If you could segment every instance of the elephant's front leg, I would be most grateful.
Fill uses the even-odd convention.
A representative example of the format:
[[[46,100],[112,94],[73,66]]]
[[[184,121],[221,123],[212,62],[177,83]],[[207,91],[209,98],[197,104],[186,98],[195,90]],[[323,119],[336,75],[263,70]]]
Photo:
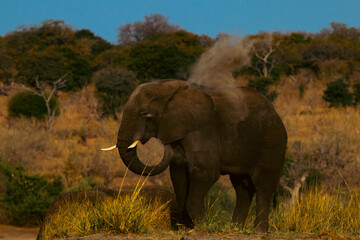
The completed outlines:
[[[209,152],[197,152],[190,155],[188,155],[189,167],[189,187],[188,196],[186,202],[186,208],[192,219],[196,222],[205,220],[206,215],[205,210],[204,203],[204,199],[207,193],[213,184],[219,179],[220,175],[220,171],[217,165],[217,161],[214,158],[214,154],[210,154]]]
[[[186,162],[178,159],[170,162],[170,173],[176,197],[177,212],[175,218],[175,222],[172,223],[172,227],[177,230],[177,224],[185,225],[185,226],[193,229],[194,225],[185,207],[186,201],[188,194],[189,187],[188,174],[188,168]]]

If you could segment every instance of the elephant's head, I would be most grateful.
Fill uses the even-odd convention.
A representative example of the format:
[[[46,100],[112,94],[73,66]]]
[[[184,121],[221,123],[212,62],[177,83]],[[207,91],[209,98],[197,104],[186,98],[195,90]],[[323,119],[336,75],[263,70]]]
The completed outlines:
[[[137,87],[130,97],[124,108],[122,120],[118,135],[118,140],[117,145],[119,153],[123,161],[128,168],[135,173],[147,175],[157,175],[164,171],[167,167],[171,158],[170,144],[178,141],[182,139],[189,133],[197,130],[204,124],[209,121],[214,110],[214,104],[210,96],[205,93],[200,86],[187,84],[186,82],[177,80],[164,80],[143,84]],[[136,152],[136,146],[138,142],[145,143],[152,137],[158,138],[164,144],[165,148],[164,156],[160,163],[154,166],[147,166],[140,161]]]

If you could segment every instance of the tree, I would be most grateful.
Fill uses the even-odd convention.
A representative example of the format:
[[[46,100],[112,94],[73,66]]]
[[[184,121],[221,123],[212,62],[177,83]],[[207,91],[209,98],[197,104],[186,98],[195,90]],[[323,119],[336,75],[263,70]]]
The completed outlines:
[[[118,37],[118,41],[120,45],[129,46],[133,45],[133,44],[150,38],[158,34],[169,33],[174,32],[180,30],[180,28],[178,25],[174,25],[169,23],[167,18],[160,14],[152,14],[149,16],[145,16],[145,21],[137,21],[131,24],[130,23],[120,27]]]
[[[74,33],[73,29],[62,20],[50,20],[44,20],[40,26],[36,25],[30,26],[22,26],[18,28],[14,31],[5,36],[9,39],[7,47],[11,48],[19,54],[23,53],[35,47],[40,50],[53,45],[62,46],[67,45],[73,43],[74,37]]]
[[[52,124],[52,123],[56,113],[57,108],[53,109],[51,108],[50,103],[52,98],[58,89],[64,87],[67,80],[65,79],[66,75],[66,73],[64,76],[60,77],[57,81],[53,82],[50,93],[48,94],[46,93],[45,88],[46,87],[45,82],[40,82],[37,78],[36,81],[37,91],[34,91],[34,93],[41,96],[44,100],[46,106],[48,118],[47,117],[48,124],[47,126],[50,131]]]
[[[67,84],[63,89],[70,91],[81,89],[85,85],[90,82],[92,73],[90,63],[86,60],[78,56],[72,49],[65,47],[60,47],[52,46],[40,51],[30,51],[21,58],[17,60],[18,66],[17,80],[23,84],[33,87],[37,87],[35,80],[37,78],[40,82],[44,82],[51,84],[58,80],[59,76],[66,76]]]
[[[129,49],[128,52],[120,62],[122,62],[122,66],[136,73],[139,80],[146,81],[153,79],[158,79],[175,78],[184,80],[188,77],[190,70],[190,66],[194,64],[197,59],[205,49],[201,43],[201,38],[194,34],[184,31],[177,31],[179,32],[168,33],[159,35],[155,38],[142,41],[136,44]]]
[[[133,72],[117,67],[107,67],[97,72],[94,76],[94,80],[96,88],[96,96],[100,101],[101,105],[101,109],[104,115],[110,115],[117,119],[116,113],[120,110],[122,105],[126,102],[128,98],[137,85],[137,81],[136,76]]]
[[[101,53],[113,47],[113,45],[108,42],[100,37],[95,35],[94,33],[87,29],[82,29],[75,32],[74,37],[76,44],[77,47],[81,49],[87,49],[82,51],[88,56],[86,57],[88,57],[92,58]]]
[[[353,27],[349,28],[348,29],[347,24],[335,22],[331,22],[330,25],[331,28],[325,28],[321,30],[319,34],[317,34],[318,37],[325,38],[330,38],[337,39],[341,38],[350,39],[360,39],[360,28],[355,28]]]
[[[12,81],[16,80],[36,88],[34,79],[38,77],[40,81],[45,81],[49,83],[57,80],[59,76],[67,74],[67,84],[64,90],[76,90],[80,89],[86,84],[90,82],[92,71],[92,64],[96,56],[104,51],[112,48],[113,46],[103,39],[93,34],[90,30],[84,29],[76,31],[74,30],[62,20],[45,20],[41,25],[23,26],[14,31],[9,33],[4,37],[0,39],[0,77],[2,81]]]
[[[57,105],[54,108],[53,98],[56,93],[59,89],[64,87],[66,82],[67,82],[66,75],[67,74],[65,74],[57,80],[53,82],[51,87],[47,85],[45,81],[41,81],[38,77],[35,80],[36,85],[36,89],[29,88],[25,86],[22,86],[26,89],[30,91],[34,94],[41,97],[43,100],[45,104],[47,113],[47,130],[51,130],[52,125],[53,121],[59,110]],[[50,93],[47,92],[47,88],[50,88]]]
[[[262,36],[260,36],[260,38],[255,39],[253,45],[252,49],[253,57],[251,67],[257,72],[259,76],[264,77],[268,77],[272,74],[271,73],[274,68],[276,62],[274,58],[272,58],[272,55],[278,50],[280,43],[280,41],[274,41],[274,38],[272,34],[267,33]]]

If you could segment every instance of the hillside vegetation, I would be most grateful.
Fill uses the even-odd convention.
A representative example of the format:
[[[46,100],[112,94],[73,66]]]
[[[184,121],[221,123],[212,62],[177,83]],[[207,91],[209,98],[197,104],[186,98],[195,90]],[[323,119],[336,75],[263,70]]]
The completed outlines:
[[[90,189],[101,187],[119,189],[121,184],[136,185],[139,178],[128,171],[123,182],[126,169],[116,151],[103,153],[100,148],[112,145],[116,142],[122,107],[129,95],[137,85],[156,79],[175,78],[187,81],[192,66],[203,52],[221,37],[214,39],[204,35],[199,36],[170,23],[162,15],[150,15],[141,21],[119,27],[119,43],[110,43],[86,29],[76,30],[59,20],[48,20],[37,26],[21,27],[0,38],[0,222],[23,224],[11,210],[15,209],[22,214],[17,206],[9,206],[11,194],[8,189],[28,189],[35,183],[46,181],[50,184],[60,182],[59,192]],[[271,232],[301,232],[316,233],[333,230],[344,235],[356,235],[359,228],[359,197],[357,189],[360,185],[359,171],[360,165],[360,29],[350,28],[340,23],[331,23],[330,28],[324,28],[320,33],[261,33],[247,37],[253,41],[250,65],[235,72],[236,85],[255,87],[271,100],[285,125],[289,136],[286,163],[279,192],[282,197],[280,207],[272,216]],[[45,118],[40,119],[22,114],[15,116],[10,114],[8,104],[12,98],[25,90],[37,94],[43,98],[56,97],[57,108],[43,108]],[[162,155],[162,145],[153,139],[150,143],[140,147],[140,159],[154,161]],[[171,187],[169,175],[165,172],[159,176],[149,178],[145,184]],[[203,229],[210,232],[220,228],[237,231],[210,221]],[[315,209],[319,210],[316,222],[330,221],[322,226],[310,223]],[[221,178],[220,184],[228,187],[228,178]],[[330,202],[332,206],[319,206],[319,201]],[[45,208],[32,214],[42,214],[49,203],[45,203]],[[27,208],[36,206],[36,202],[30,201]],[[335,210],[344,209],[346,216]],[[49,193],[41,196],[54,196]]]

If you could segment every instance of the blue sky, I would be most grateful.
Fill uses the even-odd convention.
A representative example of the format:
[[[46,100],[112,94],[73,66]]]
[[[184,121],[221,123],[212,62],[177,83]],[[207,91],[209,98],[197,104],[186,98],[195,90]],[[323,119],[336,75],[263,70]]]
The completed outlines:
[[[297,31],[317,32],[323,28],[329,26],[330,21],[345,23],[350,27],[360,27],[360,0],[0,0],[0,32],[1,36],[21,25],[30,25],[39,24],[46,19],[63,20],[76,29],[89,29],[97,35],[111,42],[117,42],[118,27],[128,23],[132,23],[138,20],[143,20],[145,15],[159,13],[169,18],[170,23],[177,24],[181,27],[197,34],[205,34],[214,37],[221,32],[243,35],[257,33],[262,30],[269,31],[278,30],[282,32]]]

